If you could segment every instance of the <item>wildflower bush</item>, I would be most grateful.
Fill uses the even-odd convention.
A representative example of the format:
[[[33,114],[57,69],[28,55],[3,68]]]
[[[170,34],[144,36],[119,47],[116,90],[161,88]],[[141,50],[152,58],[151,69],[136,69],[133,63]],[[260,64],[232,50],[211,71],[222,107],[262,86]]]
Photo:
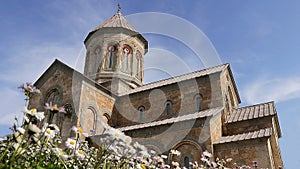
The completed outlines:
[[[122,132],[103,123],[105,131],[101,136],[100,142],[102,146],[97,148],[89,146],[87,141],[83,140],[87,135],[81,128],[73,126],[72,131],[75,133],[73,138],[69,138],[64,142],[62,142],[59,129],[55,124],[49,124],[42,121],[45,117],[44,112],[39,112],[35,109],[28,109],[28,104],[30,97],[34,94],[38,94],[41,92],[29,83],[19,87],[25,95],[25,106],[22,111],[23,113],[23,118],[21,122],[16,118],[13,126],[11,127],[12,133],[0,139],[0,168],[36,168],[40,169],[47,168],[90,168],[113,169],[151,169],[160,168],[158,169],[173,168],[180,169],[180,165],[176,162],[167,163],[168,160],[166,155],[158,155],[153,151],[148,151],[146,147],[136,142],[132,142],[131,137],[127,136]],[[199,169],[210,168],[225,169],[225,163],[232,159],[222,160],[216,159],[216,161],[212,161],[212,156],[209,152],[205,151],[202,156],[200,165],[196,162],[190,164],[190,168]],[[45,108],[48,113],[65,113],[64,109],[50,103],[46,103]],[[169,152],[173,155],[181,155],[176,149]],[[248,166],[233,166],[233,168],[252,168]],[[258,168],[256,162],[254,168]],[[40,126],[41,121],[45,124]]]

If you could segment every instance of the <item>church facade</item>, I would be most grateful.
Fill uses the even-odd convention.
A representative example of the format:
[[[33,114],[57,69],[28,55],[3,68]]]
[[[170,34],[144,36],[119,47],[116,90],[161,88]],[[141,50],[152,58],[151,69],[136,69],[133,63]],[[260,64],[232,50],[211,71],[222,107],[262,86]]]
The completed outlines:
[[[86,60],[83,74],[57,60],[49,67],[35,83],[44,95],[34,95],[30,101],[30,106],[43,110],[43,104],[51,102],[65,107],[67,114],[47,115],[45,122],[55,123],[60,127],[62,138],[65,139],[71,136],[71,126],[77,126],[88,132],[93,144],[97,144],[97,140],[103,131],[101,120],[124,132],[138,142],[159,153],[167,155],[171,148],[181,152],[180,156],[169,156],[169,158],[185,166],[192,161],[200,161],[202,152],[206,150],[212,153],[215,158],[233,158],[238,165],[249,164],[253,161],[258,161],[260,167],[274,169],[283,166],[278,141],[281,136],[281,131],[274,102],[268,102],[239,108],[240,98],[229,63],[170,78],[147,84],[143,84],[144,74],[144,56],[148,50],[148,42],[126,19],[119,10],[116,14],[89,33],[84,42],[86,49]]]

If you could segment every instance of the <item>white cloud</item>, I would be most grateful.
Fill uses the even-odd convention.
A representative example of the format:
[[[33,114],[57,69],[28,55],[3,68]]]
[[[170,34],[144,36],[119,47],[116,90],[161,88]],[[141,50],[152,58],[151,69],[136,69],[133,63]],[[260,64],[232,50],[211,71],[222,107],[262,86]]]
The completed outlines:
[[[284,78],[279,78],[273,79],[259,78],[255,81],[245,86],[244,90],[243,90],[245,101],[250,104],[254,104],[256,103],[270,101],[275,100],[273,101],[279,102],[286,101],[292,99],[300,98],[300,77],[288,77]]]
[[[6,88],[0,88],[1,98],[0,96],[0,101],[3,106],[0,113],[1,116],[0,121],[0,125],[3,125],[10,126],[13,124],[15,115],[16,116],[21,117],[21,115],[20,111],[24,105],[25,102],[24,101],[22,98],[22,94],[20,91],[19,93],[16,86],[15,91],[14,89]],[[1,137],[1,133],[0,135]]]

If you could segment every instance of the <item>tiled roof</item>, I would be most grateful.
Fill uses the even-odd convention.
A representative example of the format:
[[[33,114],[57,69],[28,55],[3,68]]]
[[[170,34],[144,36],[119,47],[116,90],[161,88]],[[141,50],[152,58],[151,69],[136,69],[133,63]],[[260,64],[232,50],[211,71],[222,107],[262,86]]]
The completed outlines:
[[[145,54],[148,50],[148,43],[146,39],[139,33],[138,32],[133,25],[129,23],[127,19],[122,15],[120,11],[119,11],[109,19],[104,22],[95,28],[94,30],[90,31],[84,41],[85,44],[88,40],[94,33],[102,28],[120,28],[128,30],[131,33],[133,33],[129,35],[131,36],[135,36],[140,39],[145,46],[144,45],[145,50]]]
[[[182,81],[191,79],[203,76],[208,75],[215,73],[220,72],[227,68],[230,65],[228,64],[224,64],[220,65],[201,70],[186,74],[170,78],[155,82],[147,84],[137,88],[131,90],[120,95],[122,96],[130,94],[147,90],[162,86],[167,85],[174,83],[180,82]]]
[[[230,115],[226,117],[226,123],[230,123],[247,120],[259,118],[264,117],[271,116],[276,114],[276,110],[274,104],[274,102],[266,102],[268,103],[264,103],[256,105],[244,107],[236,109],[234,109]]]
[[[112,16],[112,17],[101,24],[92,31],[93,32],[105,27],[108,28],[124,28],[130,30],[134,32],[138,32],[134,27],[134,26],[130,24],[127,20],[121,13],[122,12],[117,12],[116,14]]]
[[[161,125],[174,123],[184,121],[201,118],[212,116],[222,111],[224,109],[221,107],[216,107],[218,108],[214,108],[201,111],[196,113],[180,116],[167,119],[153,122],[148,123],[140,124],[129,126],[118,128],[118,129],[122,131],[126,131],[138,129],[150,127],[157,126]]]
[[[264,128],[266,129],[261,129],[256,131],[245,133],[234,135],[221,137],[219,140],[214,143],[215,144],[219,144],[233,142],[247,140],[261,138],[266,137],[270,137],[272,134],[272,128]]]

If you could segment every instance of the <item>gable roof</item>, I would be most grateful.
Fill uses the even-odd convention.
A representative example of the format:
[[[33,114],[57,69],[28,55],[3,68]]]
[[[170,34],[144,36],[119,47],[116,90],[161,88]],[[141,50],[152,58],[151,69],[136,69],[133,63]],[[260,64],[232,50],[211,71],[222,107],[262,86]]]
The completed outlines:
[[[254,139],[266,137],[270,137],[272,134],[272,128],[265,128],[263,129],[262,129],[255,131],[235,135],[225,136],[222,137],[217,141],[213,144],[218,144],[229,143],[239,141]]]
[[[196,119],[213,116],[214,115],[222,111],[223,109],[223,107],[216,107],[218,108],[214,108],[205,110],[195,113],[184,115],[176,117],[166,119],[158,121],[150,122],[148,123],[140,124],[129,126],[118,128],[119,130],[123,131],[127,131],[139,129],[151,127],[168,124],[185,121]]]
[[[231,71],[230,66],[227,62],[226,64],[224,64],[200,70],[194,72],[181,75],[165,79],[147,84],[140,87],[138,87],[127,92],[121,94],[120,96],[123,96],[140,92],[153,89],[155,88],[164,86],[192,79],[204,76],[209,75],[220,72],[225,71],[223,70],[228,69],[231,77],[235,92],[236,92],[239,103],[240,103],[240,99],[236,85]]]
[[[56,70],[60,70],[67,74],[67,75],[71,77],[75,77],[80,79],[94,86],[98,89],[109,95],[113,97],[116,97],[116,94],[112,93],[112,92],[101,85],[90,79],[81,73],[67,65],[57,59],[55,59],[55,60],[47,69],[38,79],[34,84],[37,88],[40,88],[53,74]]]

